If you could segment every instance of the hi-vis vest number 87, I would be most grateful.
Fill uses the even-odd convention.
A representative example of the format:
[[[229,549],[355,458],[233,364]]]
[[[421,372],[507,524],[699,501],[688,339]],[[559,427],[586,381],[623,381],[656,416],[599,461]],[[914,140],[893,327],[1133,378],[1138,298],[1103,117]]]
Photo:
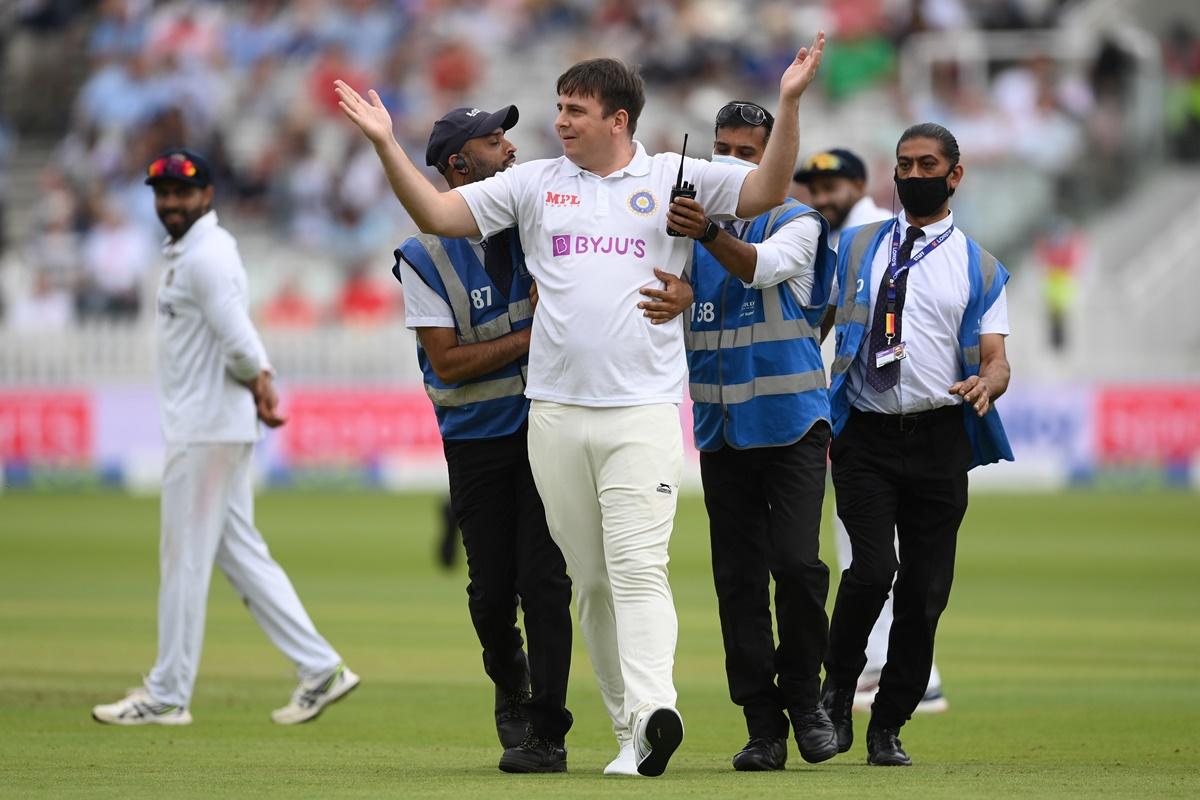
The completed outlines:
[[[446,301],[453,313],[459,344],[469,344],[492,340],[533,324],[529,295],[532,279],[525,267],[523,253],[515,231],[508,230],[489,238],[488,247],[509,247],[514,275],[509,295],[503,298],[467,240],[442,238],[426,234],[411,236],[395,252],[398,265],[392,269],[399,280],[399,259],[408,263],[423,281]],[[453,440],[494,438],[515,433],[525,424],[529,403],[524,396],[528,359],[522,358],[481,377],[455,383],[445,383],[438,378],[426,354],[418,342],[418,361],[424,376],[425,389],[433,404],[443,438]]]

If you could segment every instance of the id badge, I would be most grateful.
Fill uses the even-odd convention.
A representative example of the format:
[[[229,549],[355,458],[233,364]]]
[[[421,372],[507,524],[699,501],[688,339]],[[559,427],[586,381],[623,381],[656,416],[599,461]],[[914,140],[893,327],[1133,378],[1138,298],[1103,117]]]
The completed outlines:
[[[903,341],[895,345],[876,352],[875,356],[876,360],[876,367],[880,368],[906,357],[905,347],[907,347]]]

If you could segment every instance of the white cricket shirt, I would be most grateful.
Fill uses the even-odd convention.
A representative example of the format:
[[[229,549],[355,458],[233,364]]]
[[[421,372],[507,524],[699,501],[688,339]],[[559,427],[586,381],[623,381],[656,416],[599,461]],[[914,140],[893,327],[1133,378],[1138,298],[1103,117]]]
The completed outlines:
[[[892,414],[919,412],[961,403],[961,398],[948,392],[950,386],[960,380],[959,327],[969,299],[967,237],[957,228],[948,239],[909,270],[904,304],[901,313],[901,334],[906,346],[906,358],[900,361],[900,375],[896,386],[884,392],[876,392],[865,379],[864,371],[875,354],[871,352],[869,327],[856,359],[847,373],[848,395],[852,406],[864,411]],[[1009,334],[1006,291],[1002,290],[995,302],[983,313],[980,334]],[[873,321],[881,281],[888,267],[891,240],[889,228],[872,261],[870,315],[868,319]],[[912,251],[914,255],[954,224],[952,212],[945,218],[923,228],[924,235],[915,240]],[[902,241],[910,227],[902,214]]]
[[[522,163],[483,181],[456,188],[466,201],[484,238],[508,227],[518,226],[527,266],[538,285],[539,303],[533,319],[526,396],[571,405],[614,407],[681,402],[687,372],[682,333],[682,315],[662,325],[652,325],[637,306],[643,286],[663,287],[652,271],[656,267],[679,276],[692,258],[693,239],[666,235],[666,209],[680,162],[679,154],[648,155],[638,142],[631,163],[604,178],[583,170],[565,157]],[[697,199],[713,219],[734,219],[739,195],[749,168],[686,158],[683,179],[696,185]]]
[[[270,369],[265,349],[249,318],[246,274],[233,237],[218,225],[217,214],[212,210],[197,220],[179,241],[165,241],[163,251],[166,260],[157,291],[156,334],[159,385],[163,434],[168,443],[207,442],[253,442],[259,438],[259,425],[251,391],[236,381],[254,378],[262,369]]]

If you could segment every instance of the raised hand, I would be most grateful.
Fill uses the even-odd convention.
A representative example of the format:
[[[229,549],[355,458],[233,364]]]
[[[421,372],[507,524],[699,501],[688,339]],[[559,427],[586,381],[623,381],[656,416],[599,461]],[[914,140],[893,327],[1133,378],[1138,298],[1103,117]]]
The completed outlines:
[[[781,77],[780,84],[780,98],[798,100],[814,78],[820,63],[825,43],[825,33],[821,30],[814,39],[810,47],[802,47],[798,52],[793,62],[785,71]]]
[[[340,79],[334,81],[335,93],[339,100],[339,106],[347,117],[358,126],[371,142],[378,145],[386,142],[393,137],[393,123],[390,115],[376,91],[372,89],[368,91],[369,102],[365,99],[353,88]]]

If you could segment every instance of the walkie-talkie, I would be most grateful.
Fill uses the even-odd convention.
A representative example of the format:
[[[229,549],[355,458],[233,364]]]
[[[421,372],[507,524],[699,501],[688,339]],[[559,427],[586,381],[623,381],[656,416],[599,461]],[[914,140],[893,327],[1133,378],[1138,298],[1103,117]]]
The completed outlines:
[[[695,198],[697,193],[694,185],[683,181],[683,168],[688,137],[688,133],[685,133],[679,168],[676,183],[671,189],[669,204],[674,202],[676,198],[683,197],[691,199]],[[666,233],[670,236],[677,237],[685,237],[688,235],[671,229],[668,225]]]

